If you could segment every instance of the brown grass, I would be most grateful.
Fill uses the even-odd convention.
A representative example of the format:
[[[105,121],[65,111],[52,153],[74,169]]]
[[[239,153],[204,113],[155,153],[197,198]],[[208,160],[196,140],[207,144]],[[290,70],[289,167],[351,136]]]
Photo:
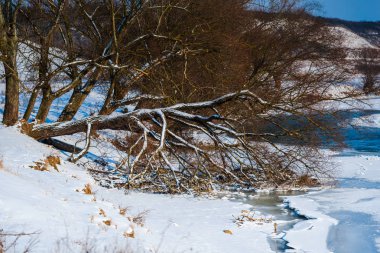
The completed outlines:
[[[128,208],[119,208],[119,214],[123,216],[125,216],[125,215],[127,212]]]
[[[31,166],[29,166],[35,170],[40,171],[49,171],[48,165],[47,164],[43,162],[38,161],[33,163],[35,163],[35,165]]]
[[[99,211],[99,215],[103,215],[101,216],[106,217],[106,214],[104,210],[100,208]]]
[[[297,185],[295,186],[306,187],[315,187],[320,186],[320,182],[317,179],[305,174],[305,175],[300,176],[295,183]]]
[[[126,231],[126,233],[125,231],[123,235],[125,236],[123,237],[130,238],[135,238],[135,232],[133,228],[134,227],[132,227],[130,232]]]
[[[143,211],[134,216],[132,216],[128,217],[128,220],[133,223],[139,226],[143,227],[145,222],[146,217],[149,212],[150,211],[146,210],[144,211]]]
[[[57,172],[59,172],[58,167],[61,163],[61,161],[59,157],[50,155],[50,156],[47,157],[42,161],[33,162],[36,164],[29,166],[35,170],[42,171],[50,171],[50,168],[54,168]]]
[[[83,190],[82,188],[82,190],[85,194],[89,195],[93,194],[92,189],[90,184],[86,184]]]
[[[58,171],[58,166],[56,165],[61,165],[61,162],[60,157],[56,156],[49,156],[45,159],[45,163],[46,163],[51,166],[57,171]]]
[[[242,210],[239,216],[238,217],[234,217],[234,223],[239,227],[246,223],[253,223],[257,225],[262,225],[265,223],[271,223],[273,222],[272,218],[260,217],[258,217],[256,216],[254,211],[246,210]]]

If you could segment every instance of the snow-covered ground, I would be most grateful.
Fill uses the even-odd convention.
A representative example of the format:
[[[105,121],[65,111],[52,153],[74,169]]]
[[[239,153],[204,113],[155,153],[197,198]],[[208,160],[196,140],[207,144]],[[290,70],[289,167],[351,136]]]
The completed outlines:
[[[341,46],[347,48],[351,49],[372,48],[377,48],[368,41],[364,38],[358,35],[346,28],[338,26],[334,27],[329,28],[337,35],[343,39],[342,42]]]
[[[93,252],[112,252],[120,248],[135,252],[270,252],[277,250],[271,244],[271,238],[282,237],[284,233],[274,234],[274,224],[286,224],[286,221],[270,220],[262,222],[261,217],[268,218],[270,214],[255,212],[256,222],[246,222],[242,227],[234,223],[234,217],[238,217],[245,210],[256,210],[260,207],[246,204],[244,200],[231,202],[225,199],[216,199],[196,198],[188,196],[168,196],[129,192],[100,187],[83,167],[66,162],[67,156],[22,134],[15,128],[6,128],[0,125],[0,159],[2,163],[0,170],[0,229],[6,234],[24,233],[28,235],[21,236],[12,252],[20,252],[23,247],[32,242],[32,252],[83,252],[87,248],[94,248]],[[333,153],[332,160],[336,162],[338,182],[336,188],[327,189],[297,196],[287,197],[286,201],[290,207],[310,219],[299,222],[285,234],[284,239],[289,242],[287,252],[369,252],[380,252],[380,97],[370,97],[365,100],[364,112],[352,111],[350,116],[355,127],[345,129],[347,149],[343,152]],[[58,171],[52,168],[47,171],[37,171],[30,167],[51,155],[61,157],[62,164],[58,166]],[[94,108],[101,99],[96,93],[90,96],[80,117],[85,116],[89,108]],[[58,114],[64,103],[57,101],[49,117],[52,121]],[[85,194],[83,190],[87,184],[91,186],[91,194]],[[7,236],[8,245],[17,237]],[[96,157],[99,148],[90,152]]]
[[[336,188],[312,192],[304,195],[288,197],[286,200],[289,206],[310,219],[296,224],[293,229],[287,232],[285,238],[293,249],[287,252],[313,252],[317,253],[330,252],[340,253],[353,252],[364,252],[368,253],[380,252],[380,113],[379,96],[366,99],[365,111],[360,113],[354,113],[352,122],[356,127],[350,127],[345,130],[346,143],[349,149],[333,155],[332,159],[338,167]]]
[[[246,222],[240,227],[234,222],[235,218],[261,208],[249,204],[243,199],[233,202],[227,199],[196,198],[189,196],[172,196],[130,192],[100,187],[93,178],[83,167],[67,162],[67,155],[40,143],[22,134],[15,128],[6,128],[0,124],[0,241],[9,246],[17,239],[17,243],[10,248],[9,252],[21,252],[27,245],[31,245],[31,252],[115,252],[120,249],[125,252],[277,252],[271,243],[271,238],[282,237],[284,233],[274,234],[275,224],[286,224],[286,221],[269,219],[271,214],[254,211],[255,221]],[[337,183],[336,187],[285,198],[287,205],[309,219],[299,222],[285,233],[284,238],[292,249],[286,249],[286,252],[308,252],[365,253],[380,252],[380,97],[372,97],[367,100],[366,112],[352,112],[352,122],[357,128],[347,128],[345,133],[348,150],[331,155],[337,166]],[[105,97],[93,91],[85,102],[77,118],[87,116],[95,112]],[[337,28],[345,39],[346,46],[355,49],[369,46],[367,41],[343,29]],[[60,156],[61,163],[56,170],[51,166],[48,171],[40,171],[30,168],[43,161],[49,156]],[[55,121],[70,95],[69,93],[54,102],[47,121]],[[4,97],[4,85],[0,83],[0,115],[2,112]],[[20,111],[24,110],[28,99],[22,95]],[[98,155],[99,150],[91,149],[90,155]],[[14,235],[24,233],[19,237]]]
[[[0,153],[2,164],[0,171],[0,227],[5,234],[26,233],[31,235],[21,236],[12,252],[21,252],[28,243],[32,242],[31,252],[86,252],[85,248],[95,248],[94,252],[105,252],[104,247],[112,253],[116,249],[129,249],[134,252],[271,252],[268,238],[273,232],[275,224],[271,221],[247,222],[240,227],[234,223],[234,217],[238,217],[242,211],[253,209],[250,205],[219,199],[196,198],[188,196],[171,196],[137,193],[126,193],[120,190],[103,188],[97,185],[89,174],[82,168],[61,159],[62,164],[58,166],[58,171],[51,167],[46,171],[39,171],[29,167],[49,156],[64,156],[56,151],[20,133],[17,129],[1,127],[0,132]],[[90,185],[91,193],[87,194],[82,190]],[[8,235],[8,245],[16,238]],[[255,217],[260,218],[264,216],[256,212]]]
[[[247,205],[247,201],[230,201],[226,199],[216,199],[196,198],[189,196],[169,196],[130,192],[100,187],[88,173],[81,167],[65,161],[67,156],[22,134],[15,128],[6,128],[0,125],[0,159],[2,163],[0,169],[0,228],[3,234],[27,233],[18,239],[16,246],[10,252],[21,252],[22,248],[31,243],[32,252],[82,252],[91,247],[96,252],[111,252],[121,248],[128,251],[138,252],[272,252],[277,249],[271,247],[270,239],[283,236],[274,234],[274,224],[286,224],[285,220],[260,220],[271,215],[255,211],[256,221],[238,226],[233,220],[247,210],[258,210],[258,206]],[[352,123],[356,126],[345,130],[347,149],[342,152],[332,153],[332,159],[337,166],[337,187],[286,198],[287,205],[309,219],[298,222],[295,226],[285,233],[284,239],[289,242],[287,252],[369,252],[380,252],[380,97],[371,97],[366,100],[367,105],[362,113],[352,112]],[[30,167],[49,156],[57,156],[61,158],[62,165],[58,165],[58,171],[51,167],[46,171],[35,170]],[[16,237],[9,235],[6,239],[9,245]],[[90,186],[92,194],[85,194],[86,185]]]

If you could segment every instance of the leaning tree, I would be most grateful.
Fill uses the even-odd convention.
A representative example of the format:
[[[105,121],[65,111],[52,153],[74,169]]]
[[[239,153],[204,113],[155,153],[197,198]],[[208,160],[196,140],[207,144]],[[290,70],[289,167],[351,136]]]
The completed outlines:
[[[316,148],[337,129],[326,120],[327,116],[335,116],[331,107],[324,107],[323,103],[342,99],[350,94],[336,94],[330,90],[345,78],[344,53],[336,47],[338,40],[323,23],[310,15],[298,1],[270,1],[272,5],[256,7],[255,1],[241,0],[207,0],[201,1],[183,0],[47,1],[39,0],[22,7],[24,26],[34,32],[22,39],[34,45],[39,55],[35,60],[41,74],[35,86],[29,104],[33,107],[37,95],[43,97],[36,120],[23,121],[22,128],[25,133],[38,140],[82,132],[86,133],[86,143],[80,158],[88,149],[97,131],[106,129],[124,133],[111,142],[124,154],[115,168],[116,172],[126,176],[128,187],[150,189],[167,192],[206,191],[222,185],[257,186],[263,184],[280,185],[295,181],[301,176],[316,176],[326,173],[323,158]],[[97,114],[79,119],[74,118],[90,92],[104,93],[104,101]],[[71,91],[71,96],[56,123],[44,123],[53,101]],[[37,22],[42,14],[47,24]],[[52,78],[59,75],[63,77],[62,81]],[[58,56],[60,61],[49,61]],[[38,11],[29,11],[32,7]]]

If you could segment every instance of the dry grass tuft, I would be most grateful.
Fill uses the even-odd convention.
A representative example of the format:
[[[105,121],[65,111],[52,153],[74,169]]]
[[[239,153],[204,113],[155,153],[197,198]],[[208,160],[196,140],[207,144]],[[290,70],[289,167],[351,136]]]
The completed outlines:
[[[43,162],[37,161],[38,162],[33,162],[36,164],[28,167],[30,167],[34,169],[34,170],[43,171],[49,171],[48,165]]]
[[[239,227],[243,225],[244,223],[249,222],[254,223],[257,225],[262,225],[265,223],[271,223],[273,222],[273,218],[259,217],[256,216],[254,211],[244,210],[242,210],[240,215],[238,217],[234,217],[234,223],[238,225]]]
[[[124,237],[131,238],[135,238],[135,232],[132,226],[129,231],[124,232]]]
[[[6,232],[2,229],[0,229],[0,253],[13,252],[15,252],[16,245],[18,245],[21,238],[26,238],[26,241],[24,241],[23,250],[18,252],[28,253],[33,251],[32,248],[37,244],[38,240],[38,232],[24,233],[26,232]]]
[[[125,216],[128,210],[128,208],[119,208],[119,214],[123,216]]]
[[[29,167],[33,168],[34,170],[43,171],[49,171],[51,167],[52,168],[53,168],[58,172],[59,172],[58,167],[61,163],[61,161],[59,157],[50,155],[51,156],[45,157],[47,158],[43,160],[45,161],[40,161],[34,162],[35,164]]]
[[[296,186],[301,187],[315,187],[320,186],[320,181],[319,183],[318,179],[317,179],[306,174],[300,176],[295,183]]]
[[[58,171],[58,166],[56,165],[61,165],[61,162],[60,157],[56,156],[51,156],[53,155],[49,156],[45,159],[45,163],[46,163],[52,167],[57,171]]]
[[[128,220],[133,223],[139,226],[143,227],[145,222],[146,217],[149,212],[150,211],[147,210],[143,211],[137,214],[136,216],[132,216],[128,217]]]
[[[82,190],[85,194],[89,195],[93,194],[92,189],[90,184],[86,184],[83,190],[82,188]]]
[[[104,210],[100,208],[99,211],[99,215],[103,215],[101,216],[106,217],[106,214]]]

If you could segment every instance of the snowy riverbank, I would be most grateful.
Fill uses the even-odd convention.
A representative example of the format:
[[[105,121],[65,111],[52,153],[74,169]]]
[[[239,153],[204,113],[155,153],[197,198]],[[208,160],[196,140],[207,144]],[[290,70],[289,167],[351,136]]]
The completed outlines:
[[[364,113],[353,119],[354,127],[349,127],[345,133],[347,145],[350,149],[331,157],[333,161],[338,167],[336,188],[313,192],[300,196],[288,197],[286,200],[291,208],[295,209],[300,214],[304,215],[310,219],[299,223],[291,230],[287,232],[285,239],[290,243],[287,245],[295,249],[288,252],[313,252],[317,253],[328,252],[342,253],[353,252],[364,252],[369,253],[380,252],[380,128],[379,97],[374,97],[364,101],[368,103],[365,109],[371,113]]]
[[[94,252],[106,252],[104,248],[113,253],[115,249],[130,249],[135,252],[271,252],[268,236],[272,234],[274,227],[273,222],[248,222],[239,227],[234,222],[233,216],[238,217],[242,210],[247,210],[254,207],[249,205],[225,200],[216,200],[179,196],[171,196],[136,193],[125,194],[119,190],[99,187],[88,173],[81,168],[63,160],[57,171],[51,167],[48,171],[40,171],[29,168],[37,161],[41,161],[47,156],[60,154],[56,151],[20,133],[16,129],[1,127],[0,132],[0,153],[3,164],[0,170],[0,227],[4,233],[32,233],[31,235],[21,236],[12,252],[19,252],[32,241],[31,252],[84,252],[86,247],[95,248]],[[91,194],[86,194],[83,190],[87,184],[91,186]],[[256,213],[256,218],[261,218],[262,214]],[[9,243],[15,238],[7,237]]]
[[[274,234],[274,222],[280,226],[289,222],[280,219],[261,222],[263,218],[271,218],[272,214],[266,213],[264,207],[261,213],[255,212],[256,222],[247,222],[239,227],[233,220],[246,210],[256,210],[260,208],[243,200],[233,202],[226,199],[209,199],[184,196],[171,196],[137,193],[125,193],[119,190],[100,187],[83,167],[74,165],[66,161],[67,156],[20,133],[17,129],[0,126],[0,159],[2,163],[0,170],[0,228],[2,234],[25,233],[29,234],[19,238],[13,252],[20,252],[21,249],[32,242],[32,252],[82,252],[86,249],[93,248],[93,252],[112,252],[120,248],[128,252],[274,252],[271,239],[283,236]],[[287,252],[362,252],[371,253],[380,251],[380,112],[379,97],[374,97],[367,100],[368,106],[364,112],[352,112],[352,119],[357,128],[348,128],[345,133],[348,150],[342,153],[335,153],[332,159],[339,169],[337,173],[338,187],[285,198],[289,206],[310,219],[298,222],[293,228],[286,232],[284,239],[289,242]],[[51,155],[61,157],[62,164],[58,166],[58,171],[52,168],[47,171],[37,171],[30,167]],[[62,107],[57,100],[49,117],[53,120]],[[87,109],[93,107],[98,98],[95,93],[85,104]],[[90,186],[92,194],[85,194],[86,185]],[[9,244],[16,238],[11,236],[7,238]],[[97,155],[95,148],[89,155]]]

